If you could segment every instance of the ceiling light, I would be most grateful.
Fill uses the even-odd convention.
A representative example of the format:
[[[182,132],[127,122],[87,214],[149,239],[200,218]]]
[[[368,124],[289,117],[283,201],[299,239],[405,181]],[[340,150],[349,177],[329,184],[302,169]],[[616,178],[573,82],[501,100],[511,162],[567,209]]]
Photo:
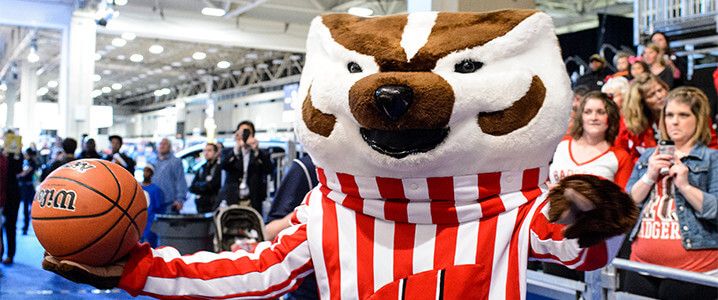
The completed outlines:
[[[93,75],[93,80],[94,82],[98,82],[100,81],[102,77],[100,75],[96,74]]]
[[[159,54],[163,52],[164,50],[164,48],[160,45],[155,44],[151,46],[150,46],[148,50],[150,53],[155,54]]]
[[[247,53],[245,56],[246,60],[247,59],[253,60],[258,58],[258,55],[259,54],[251,52],[253,53]]]
[[[154,75],[154,71],[153,70],[149,70],[145,72],[147,73],[145,74],[150,75]]]
[[[122,89],[123,86],[121,85],[123,84],[115,83],[113,84],[112,84],[111,88],[115,90],[119,90]]]
[[[190,57],[184,57],[182,60],[182,61],[187,63],[192,61],[192,58]]]
[[[217,63],[217,67],[221,69],[225,69],[230,67],[231,65],[231,63],[227,61],[221,61]]]
[[[122,47],[126,45],[127,43],[127,41],[121,38],[114,38],[111,43],[112,43],[113,46],[118,47]]]
[[[236,76],[240,75],[241,73],[242,72],[238,70],[234,70],[233,72],[232,70],[232,74]]]
[[[50,90],[46,87],[43,87],[39,88],[36,92],[37,96],[42,96],[46,95],[49,91]]]
[[[283,60],[281,59],[273,59],[272,62],[273,65],[281,65],[283,62]]]
[[[103,94],[104,93],[100,90],[93,90],[91,93],[92,98],[95,98]]]
[[[27,56],[27,61],[30,63],[34,63],[38,62],[40,58],[38,54],[37,55],[36,47],[31,47],[30,50],[29,54]]]
[[[160,90],[156,90],[153,92],[154,96],[158,97],[163,95],[162,91]]]
[[[138,78],[142,79],[146,78],[147,75],[143,74],[139,74],[138,77]]]
[[[204,7],[201,12],[203,15],[212,16],[218,16],[216,17],[224,16],[226,13],[226,11],[222,9],[218,8],[208,7]]]
[[[255,70],[254,67],[249,66],[247,67],[246,67],[242,70],[245,72],[251,72]]]
[[[49,82],[48,80],[47,86],[50,88],[56,88],[58,86],[58,82],[54,80],[50,80]]]
[[[179,62],[172,62],[171,65],[173,67],[180,67],[183,65]]]
[[[288,58],[290,58],[290,60],[295,61],[297,61],[301,59],[301,56],[299,55],[294,54],[296,55],[292,55]]]
[[[261,63],[256,66],[259,69],[264,69],[268,68],[268,65],[265,63]]]
[[[374,13],[372,9],[364,7],[350,7],[347,12],[350,14],[363,17],[367,17],[372,15]]]
[[[199,52],[197,52],[193,53],[192,58],[196,60],[202,60],[206,58],[206,53],[197,51]]]
[[[160,68],[156,68],[158,69],[154,69],[154,71],[152,71],[156,74],[159,74],[163,72],[164,71]]]
[[[124,55],[118,55],[116,58],[119,60],[125,60],[126,58],[126,56]]]
[[[101,89],[103,93],[109,93],[113,90],[110,87],[106,86]]]
[[[134,40],[136,38],[136,34],[129,32],[124,32],[126,33],[122,33],[121,38],[128,41]]]
[[[165,78],[164,77],[161,81],[161,84],[168,84],[169,82],[169,80]]]
[[[111,51],[115,49],[116,48],[112,45],[106,45],[104,49],[107,51]]]
[[[167,95],[171,93],[171,90],[168,88],[164,88],[160,91],[165,95]]]
[[[114,0],[114,4],[119,6],[123,6],[127,4],[128,2],[128,0]]]
[[[94,58],[95,61],[98,61],[102,59],[102,55],[98,53],[95,53]]]
[[[109,75],[113,72],[110,70],[103,70],[102,73],[104,75]]]
[[[133,54],[130,56],[130,60],[133,62],[139,62],[143,61],[144,57],[142,55],[138,54]]]
[[[208,47],[207,52],[212,53],[217,53],[218,51],[218,49],[216,48],[209,48]]]
[[[206,70],[202,69],[198,69],[197,71],[196,69],[196,73],[200,75],[202,75],[206,74]]]
[[[172,67],[168,65],[166,65],[162,67],[162,70],[167,71],[173,70],[172,69]]]

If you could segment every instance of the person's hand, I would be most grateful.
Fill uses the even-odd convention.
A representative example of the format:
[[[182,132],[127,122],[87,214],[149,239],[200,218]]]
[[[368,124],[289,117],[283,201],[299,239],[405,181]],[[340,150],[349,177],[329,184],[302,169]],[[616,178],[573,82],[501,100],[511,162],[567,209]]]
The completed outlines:
[[[564,190],[563,197],[571,203],[570,207],[562,212],[556,223],[566,225],[572,225],[576,220],[576,216],[583,212],[591,211],[596,208],[595,204],[585,196],[578,192],[572,188],[567,188]]]
[[[669,175],[674,178],[674,185],[680,189],[681,189],[689,185],[688,176],[689,170],[686,165],[682,163],[681,159],[676,159],[675,164],[671,167],[669,171]]]
[[[183,208],[183,202],[178,200],[172,204],[173,211],[174,209],[177,213],[178,212]]]
[[[253,150],[257,150],[258,148],[258,141],[253,137],[255,136],[252,136],[248,137],[246,145],[251,149]]]
[[[659,175],[662,168],[670,168],[673,163],[674,157],[673,155],[665,154],[658,154],[654,152],[649,159],[648,166],[647,174],[650,180],[657,181]]]
[[[126,261],[122,260],[103,267],[98,267],[90,266],[66,260],[60,260],[46,253],[42,263],[43,269],[57,274],[74,282],[84,284],[88,284],[99,289],[110,289],[115,288],[119,284],[120,278],[123,272]]]

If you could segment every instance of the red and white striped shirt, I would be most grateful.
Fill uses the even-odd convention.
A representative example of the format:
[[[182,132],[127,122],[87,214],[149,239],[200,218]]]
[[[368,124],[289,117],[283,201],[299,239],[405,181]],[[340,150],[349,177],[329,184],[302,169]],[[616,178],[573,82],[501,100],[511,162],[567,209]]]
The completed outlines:
[[[252,254],[242,251],[216,253],[202,252],[182,257],[172,248],[151,249],[146,244],[132,252],[119,286],[133,295],[143,294],[166,298],[238,298],[243,299],[274,298],[297,287],[301,279],[313,270],[316,274],[321,299],[465,299],[524,299],[526,288],[526,263],[530,259],[560,263],[579,270],[590,270],[602,267],[614,257],[623,238],[618,236],[588,248],[579,248],[576,240],[565,239],[562,234],[563,225],[548,223],[545,182],[547,177],[547,167],[515,172],[502,172],[453,177],[400,179],[360,177],[318,169],[318,176],[321,184],[308,194],[303,205],[295,211],[293,226],[283,231],[273,243],[262,242]]]

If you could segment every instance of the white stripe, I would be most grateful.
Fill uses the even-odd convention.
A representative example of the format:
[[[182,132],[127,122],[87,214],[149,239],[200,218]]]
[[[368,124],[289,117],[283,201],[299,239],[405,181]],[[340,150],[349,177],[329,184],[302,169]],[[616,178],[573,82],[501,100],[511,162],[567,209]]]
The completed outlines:
[[[540,239],[537,233],[531,230],[530,235],[531,249],[538,254],[551,254],[564,262],[576,259],[580,254],[581,249],[578,245],[577,239],[570,239],[554,240],[550,238],[546,239]]]
[[[411,178],[407,179],[402,179],[402,182],[404,191],[404,195],[407,199],[412,200],[428,200],[429,198],[428,187],[427,180],[423,178]]]
[[[470,175],[468,176],[461,176],[455,177],[453,181],[454,189],[454,197],[456,202],[465,201],[470,201],[478,199],[478,175]]]
[[[456,208],[457,218],[460,223],[467,222],[471,222],[471,221],[480,219],[482,215],[482,211],[480,203],[476,202],[472,203],[456,203]]]
[[[436,231],[436,225],[432,224],[417,224],[415,227],[415,237],[413,253],[412,270],[414,274],[433,269],[434,263],[434,255]]]
[[[342,191],[341,186],[339,182],[337,174],[334,172],[330,172],[325,170],[325,175],[327,183],[327,187],[332,190],[335,191],[341,192]]]
[[[393,222],[376,219],[374,229],[374,241],[373,245],[374,249],[373,265],[374,285],[374,290],[375,292],[390,282],[394,281],[393,277],[394,269],[393,271],[394,239],[394,224]]]
[[[364,214],[368,215],[373,216],[379,219],[384,219],[384,208],[385,202],[384,200],[370,199],[363,199],[363,210]]]
[[[438,14],[435,12],[419,12],[409,14],[408,17],[407,24],[405,25],[400,44],[404,49],[408,61],[410,61],[416,54],[427,42],[430,35]]]
[[[540,166],[539,179],[538,177],[539,183],[539,185],[544,185],[549,179],[549,168],[545,166],[541,167]]]
[[[496,235],[495,240],[491,279],[490,284],[489,299],[505,299],[506,295],[506,283],[508,274],[509,262],[509,256],[510,242],[514,228],[518,211],[517,208],[506,212],[499,215],[496,226]]]
[[[309,245],[315,271],[320,298],[323,299],[330,299],[328,280],[327,272],[323,254],[322,239],[323,214],[322,207],[322,193],[317,191],[311,194],[309,209],[310,209],[309,218],[307,225],[307,239],[313,242]]]
[[[418,224],[432,224],[431,207],[431,202],[424,202],[412,201],[407,204],[407,218],[409,223]]]
[[[357,299],[358,295],[357,280],[358,282],[357,269],[357,259],[356,222],[355,212],[340,205],[336,205],[337,223],[342,225],[338,228],[339,232],[338,239],[339,248],[337,251],[340,256],[340,268],[341,280],[340,284],[341,290],[341,299]]]
[[[523,194],[522,192],[512,192],[514,193],[502,194],[500,198],[506,211],[512,210],[524,204],[527,200]]]
[[[369,199],[377,199],[381,198],[376,180],[376,178],[365,177],[361,177],[355,176],[354,178],[359,190],[359,193],[362,198]]]
[[[309,249],[306,241],[305,241],[286,255],[281,263],[276,264],[268,268],[263,272],[252,272],[240,275],[231,276],[209,279],[208,280],[182,277],[172,278],[148,277],[143,290],[145,292],[161,295],[183,296],[190,295],[197,295],[213,297],[257,291],[263,291],[288,279],[291,272],[301,267],[309,262]]]
[[[502,199],[504,195],[515,192],[520,191],[521,187],[522,187],[523,173],[522,171],[513,171],[509,172],[502,172],[500,180]]]
[[[477,218],[476,221],[463,223],[459,224],[457,231],[456,251],[454,265],[470,264],[476,264],[476,259],[477,243],[479,228],[479,222]]]
[[[532,219],[541,203],[544,201],[546,194],[544,193],[535,200],[530,210],[521,224],[518,239],[518,259],[519,267],[518,265],[519,277],[519,286],[521,298],[522,300],[526,298],[526,271],[528,258],[529,240],[529,232]]]

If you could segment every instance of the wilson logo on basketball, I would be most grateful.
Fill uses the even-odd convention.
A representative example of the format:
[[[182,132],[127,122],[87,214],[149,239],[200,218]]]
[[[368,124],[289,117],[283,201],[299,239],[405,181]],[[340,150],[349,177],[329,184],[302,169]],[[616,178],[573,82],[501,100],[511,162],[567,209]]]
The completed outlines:
[[[75,162],[71,162],[64,165],[63,168],[68,168],[76,171],[80,173],[84,173],[88,170],[95,168],[95,165],[89,163],[85,161],[77,161]]]
[[[77,195],[75,191],[69,190],[61,190],[57,191],[53,189],[43,189],[38,192],[36,197],[40,207],[42,208],[47,207],[64,210],[75,211],[75,202]]]

